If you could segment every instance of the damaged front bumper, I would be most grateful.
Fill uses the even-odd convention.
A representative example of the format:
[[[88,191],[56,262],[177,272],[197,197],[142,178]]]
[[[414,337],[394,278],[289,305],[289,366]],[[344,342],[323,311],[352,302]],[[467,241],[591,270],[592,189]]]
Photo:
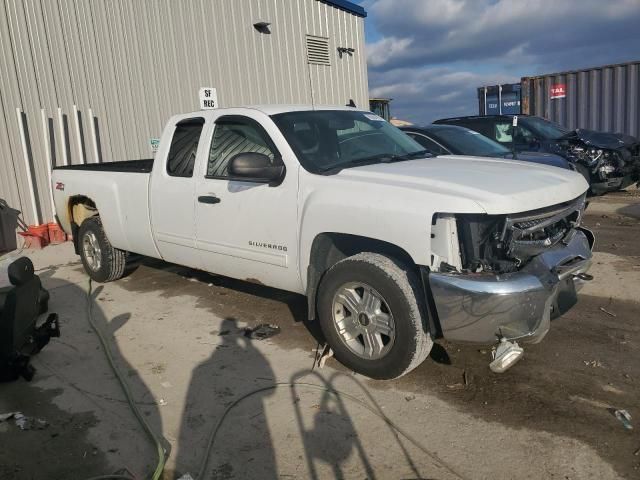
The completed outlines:
[[[563,241],[529,261],[525,267],[518,272],[501,274],[471,274],[428,272],[427,276],[442,336],[450,341],[483,344],[492,344],[502,337],[511,340],[520,340],[527,343],[538,343],[549,330],[551,320],[567,311],[577,302],[577,291],[588,277],[586,273],[591,264],[593,241],[593,234],[586,229],[578,228],[571,231]]]
[[[627,176],[610,177],[605,180],[601,181],[593,181],[591,184],[591,191],[597,195],[602,194],[607,192],[616,191],[623,189],[637,182],[638,180],[635,176],[631,175],[625,175]]]

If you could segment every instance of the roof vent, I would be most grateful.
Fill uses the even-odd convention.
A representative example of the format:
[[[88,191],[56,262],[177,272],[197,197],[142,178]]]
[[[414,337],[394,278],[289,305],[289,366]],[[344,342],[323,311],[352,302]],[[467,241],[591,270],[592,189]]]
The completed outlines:
[[[307,58],[309,64],[330,66],[328,38],[309,35],[306,36]]]

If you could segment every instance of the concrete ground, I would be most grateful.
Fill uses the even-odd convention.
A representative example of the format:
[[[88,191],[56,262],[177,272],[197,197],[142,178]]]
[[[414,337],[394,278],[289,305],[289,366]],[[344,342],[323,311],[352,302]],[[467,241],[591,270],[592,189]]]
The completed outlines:
[[[555,323],[542,344],[527,347],[522,361],[502,376],[488,371],[489,350],[441,343],[423,365],[398,381],[378,382],[351,373],[331,359],[323,369],[311,371],[316,345],[312,327],[305,324],[305,298],[156,261],[147,261],[123,281],[93,287],[94,317],[105,336],[141,410],[170,453],[163,478],[172,479],[186,473],[196,476],[213,427],[233,404],[216,435],[204,478],[211,479],[329,478],[378,479],[640,479],[640,240],[640,194],[635,190],[592,199],[585,222],[597,235],[593,282],[583,290],[579,304]],[[149,478],[156,464],[156,453],[128,408],[124,396],[87,321],[87,278],[69,244],[28,253],[51,294],[50,310],[61,315],[62,338],[53,340],[33,361],[38,371],[33,382],[18,381],[0,385],[0,413],[15,411],[49,422],[45,428],[21,431],[12,420],[0,423],[0,479],[84,479],[125,469],[140,479]],[[250,340],[243,335],[243,328],[266,322],[280,325],[282,332],[267,340]],[[632,415],[637,428],[627,431],[611,411],[624,408]],[[306,385],[274,387],[277,383],[300,382],[340,390],[354,397],[336,396]],[[417,441],[412,444],[374,413],[387,417]]]

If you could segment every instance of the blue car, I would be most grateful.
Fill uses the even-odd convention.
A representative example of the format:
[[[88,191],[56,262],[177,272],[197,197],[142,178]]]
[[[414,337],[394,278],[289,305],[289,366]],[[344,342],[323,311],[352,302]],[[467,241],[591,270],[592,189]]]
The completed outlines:
[[[475,131],[462,127],[447,125],[429,125],[425,126],[409,126],[400,128],[434,155],[465,155],[514,159],[513,153],[499,143]],[[520,152],[515,154],[517,160],[548,165],[571,170],[575,170],[572,164],[560,156],[548,153],[532,152]]]

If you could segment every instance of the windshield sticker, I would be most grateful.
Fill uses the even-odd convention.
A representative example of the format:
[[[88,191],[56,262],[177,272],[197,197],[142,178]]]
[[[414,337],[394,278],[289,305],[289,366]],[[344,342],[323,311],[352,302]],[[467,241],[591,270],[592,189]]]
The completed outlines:
[[[474,135],[480,135],[480,133],[475,131],[470,131],[467,133]]]
[[[374,114],[364,114],[365,117],[370,120],[375,121],[385,121],[384,119]]]

